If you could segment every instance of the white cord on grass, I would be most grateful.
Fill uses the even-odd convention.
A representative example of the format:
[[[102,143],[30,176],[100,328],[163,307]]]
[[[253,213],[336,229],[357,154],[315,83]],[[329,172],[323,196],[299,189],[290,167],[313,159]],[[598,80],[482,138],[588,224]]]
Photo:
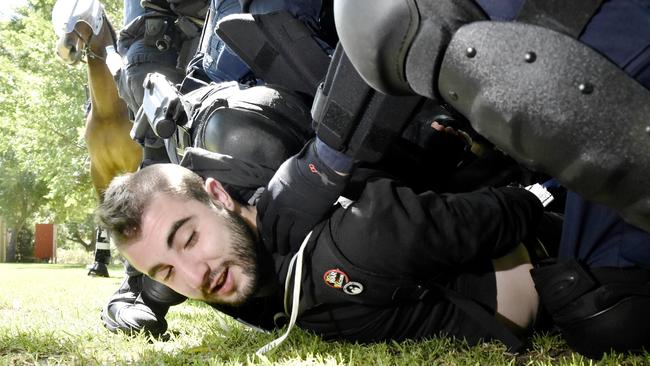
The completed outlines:
[[[260,356],[280,345],[288,336],[296,322],[298,314],[298,309],[301,285],[303,254],[312,232],[310,231],[303,241],[298,251],[292,258],[290,262],[285,282],[285,312],[288,312],[287,306],[288,287],[290,278],[295,263],[295,270],[291,309],[290,310],[290,320],[286,331],[283,335],[267,344],[256,351],[256,355]]]

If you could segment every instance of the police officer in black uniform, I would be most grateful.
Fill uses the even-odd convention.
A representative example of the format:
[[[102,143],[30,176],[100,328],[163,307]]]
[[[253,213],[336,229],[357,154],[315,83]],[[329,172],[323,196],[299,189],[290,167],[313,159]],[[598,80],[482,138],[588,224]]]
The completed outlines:
[[[481,9],[473,8],[471,4],[463,4],[456,6],[452,6],[445,10],[449,10],[452,13],[457,12],[456,15],[461,14],[465,17],[460,17],[460,19],[466,19],[465,21],[469,23],[477,20],[484,19],[484,14],[483,16],[480,10]],[[438,44],[438,46],[442,45],[444,49],[445,43],[444,37],[445,35],[445,31],[447,36],[454,31],[459,24],[450,24],[445,22],[445,19],[442,19],[442,23],[445,23],[443,28],[443,37],[442,43]],[[371,82],[379,82],[379,85],[387,80],[382,80],[378,81],[383,76],[387,76],[382,73],[376,73],[370,76],[366,75]],[[419,90],[423,95],[428,96],[434,96],[434,93],[430,93],[430,91],[426,85],[417,85],[418,89],[420,87],[425,88]],[[473,58],[476,54],[476,50],[471,48],[466,49],[466,56],[469,58]],[[533,63],[535,62],[536,54],[534,53],[527,53],[527,62]],[[590,92],[589,90],[590,88],[588,84],[581,84],[580,90],[584,92],[584,94],[589,94]],[[328,277],[341,279],[340,278],[344,279],[348,276],[344,276],[339,273],[335,271]],[[353,285],[348,286],[350,292],[357,292],[363,286]],[[417,68],[421,65],[414,64],[416,65],[407,66],[407,70],[411,66],[411,72],[415,72],[422,71],[420,67],[420,69]],[[387,82],[388,84],[393,83],[397,80],[398,85],[400,81],[405,81],[403,80],[399,80],[399,74],[397,79],[389,80]],[[426,39],[426,37],[434,37],[435,40],[435,34],[432,36],[426,32],[423,32],[424,36],[422,38]],[[449,93],[452,100],[457,99],[457,94],[453,93]],[[415,79],[408,81],[410,82],[409,87],[414,86],[411,84],[415,83]],[[402,15],[404,14],[397,12],[393,12],[398,15]],[[402,83],[397,89],[404,86]],[[419,37],[414,37],[416,38],[411,38],[411,40],[417,39]],[[319,175],[319,179],[323,179],[321,175]],[[379,79],[373,79],[373,77],[378,77]],[[355,12],[347,12],[347,14],[353,13]],[[353,55],[353,59],[358,56]],[[403,5],[401,2],[398,6]],[[282,235],[286,235],[286,233],[282,234],[282,230],[281,232]],[[525,11],[521,13],[525,15]],[[458,306],[462,308],[462,304]],[[468,313],[472,313],[471,309]],[[409,35],[413,37],[413,34]],[[393,54],[388,56],[394,56]],[[450,298],[454,298],[452,295]],[[397,55],[400,56],[405,56],[403,55]],[[435,68],[434,66],[434,71],[436,71]],[[417,51],[415,55],[417,56]],[[417,58],[415,56],[416,62]],[[387,73],[390,77],[391,75]],[[453,96],[456,95],[456,98]],[[402,92],[405,90],[401,90]],[[394,86],[395,84],[391,85]]]
[[[559,264],[536,269],[534,275],[542,301],[571,347],[578,352],[597,359],[610,349],[625,352],[649,347],[650,333],[648,284],[650,263],[649,149],[647,116],[650,111],[650,54],[647,49],[650,36],[650,2],[644,0],[580,1],[436,1],[405,0],[401,1],[336,1],[335,12],[340,39],[352,62],[370,85],[388,94],[416,94],[443,101],[465,116],[477,131],[523,164],[556,177],[572,191],[568,195]]]

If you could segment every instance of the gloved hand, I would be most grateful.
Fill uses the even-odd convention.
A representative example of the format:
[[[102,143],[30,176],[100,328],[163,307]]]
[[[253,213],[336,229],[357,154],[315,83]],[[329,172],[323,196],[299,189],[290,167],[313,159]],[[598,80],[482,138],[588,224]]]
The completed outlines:
[[[139,273],[128,276],[117,291],[110,299],[102,311],[101,317],[106,328],[113,332],[122,331],[131,335],[144,331],[155,337],[159,337],[165,333],[168,325],[165,316],[170,306],[178,304],[185,300],[185,297]]]

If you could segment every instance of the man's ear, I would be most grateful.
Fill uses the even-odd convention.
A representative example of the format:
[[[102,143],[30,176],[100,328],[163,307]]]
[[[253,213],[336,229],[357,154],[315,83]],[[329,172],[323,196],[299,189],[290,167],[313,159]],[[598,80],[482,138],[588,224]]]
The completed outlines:
[[[210,177],[205,180],[204,187],[207,193],[208,193],[212,200],[220,202],[225,208],[231,211],[235,210],[235,202],[227,192],[221,183],[215,179]]]

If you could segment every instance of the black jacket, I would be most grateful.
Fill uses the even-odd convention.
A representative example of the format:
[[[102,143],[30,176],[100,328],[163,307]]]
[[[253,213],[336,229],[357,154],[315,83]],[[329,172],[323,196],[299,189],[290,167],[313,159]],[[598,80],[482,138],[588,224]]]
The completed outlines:
[[[368,180],[347,209],[340,204],[332,205],[344,190],[347,180],[327,168],[318,158],[311,144],[300,153],[283,164],[273,178],[258,205],[258,223],[266,256],[272,258],[278,287],[283,291],[289,262],[310,230],[315,228],[305,250],[298,325],[325,337],[365,342],[425,337],[442,333],[463,337],[471,342],[498,337],[489,326],[480,324],[480,318],[448,297],[458,298],[474,304],[473,313],[483,310],[491,317],[496,307],[496,286],[490,259],[506,254],[534,229],[542,213],[542,206],[536,197],[523,189],[514,188],[484,189],[470,193],[448,195],[429,192],[418,194],[392,179],[376,177]]]

